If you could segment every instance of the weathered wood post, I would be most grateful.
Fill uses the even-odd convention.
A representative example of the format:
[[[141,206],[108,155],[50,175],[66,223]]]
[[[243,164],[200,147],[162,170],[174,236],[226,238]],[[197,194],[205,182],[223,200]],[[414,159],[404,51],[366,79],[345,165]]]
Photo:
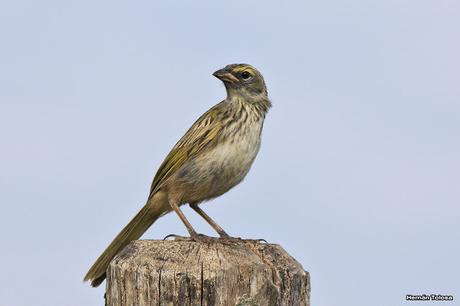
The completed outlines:
[[[288,306],[301,305],[310,305],[310,281],[308,272],[304,271],[301,265],[278,245],[262,243],[255,240],[233,240],[227,243],[214,238],[208,243],[198,243],[185,239],[178,239],[171,241],[162,241],[144,240],[134,241],[112,260],[107,275],[106,306],[155,305],[249,305],[253,306],[284,305]]]

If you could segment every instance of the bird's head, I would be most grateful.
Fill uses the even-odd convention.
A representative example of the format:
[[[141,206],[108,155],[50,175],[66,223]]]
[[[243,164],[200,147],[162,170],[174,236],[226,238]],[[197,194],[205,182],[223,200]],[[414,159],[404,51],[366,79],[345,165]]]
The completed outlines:
[[[230,98],[235,95],[238,95],[255,98],[267,98],[267,89],[263,77],[259,71],[250,65],[246,64],[232,64],[213,73],[213,75],[222,81],[227,89],[227,93]]]

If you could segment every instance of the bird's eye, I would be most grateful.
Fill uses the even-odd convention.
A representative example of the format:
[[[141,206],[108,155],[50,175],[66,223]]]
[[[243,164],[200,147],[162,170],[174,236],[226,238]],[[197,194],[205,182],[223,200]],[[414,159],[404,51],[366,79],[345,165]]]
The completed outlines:
[[[248,80],[252,75],[247,71],[245,71],[241,73],[241,77],[245,80]]]

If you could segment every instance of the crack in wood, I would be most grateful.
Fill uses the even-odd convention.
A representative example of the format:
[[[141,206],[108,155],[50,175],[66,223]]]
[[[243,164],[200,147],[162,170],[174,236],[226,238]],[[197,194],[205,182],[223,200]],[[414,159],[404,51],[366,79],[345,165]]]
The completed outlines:
[[[229,242],[216,239],[204,244],[187,240],[173,241],[133,241],[123,252],[122,256],[117,256],[109,266],[107,284],[107,306],[188,305],[214,305],[233,306],[264,305],[309,306],[309,276],[297,262],[278,245],[261,243],[257,241],[234,240]]]

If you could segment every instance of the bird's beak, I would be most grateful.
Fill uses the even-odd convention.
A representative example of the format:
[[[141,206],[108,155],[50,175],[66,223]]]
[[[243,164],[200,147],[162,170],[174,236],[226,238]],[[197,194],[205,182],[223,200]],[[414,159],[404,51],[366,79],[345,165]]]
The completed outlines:
[[[235,83],[239,81],[238,79],[225,69],[221,69],[213,73],[213,76],[217,77],[219,79],[224,82],[233,83]]]

